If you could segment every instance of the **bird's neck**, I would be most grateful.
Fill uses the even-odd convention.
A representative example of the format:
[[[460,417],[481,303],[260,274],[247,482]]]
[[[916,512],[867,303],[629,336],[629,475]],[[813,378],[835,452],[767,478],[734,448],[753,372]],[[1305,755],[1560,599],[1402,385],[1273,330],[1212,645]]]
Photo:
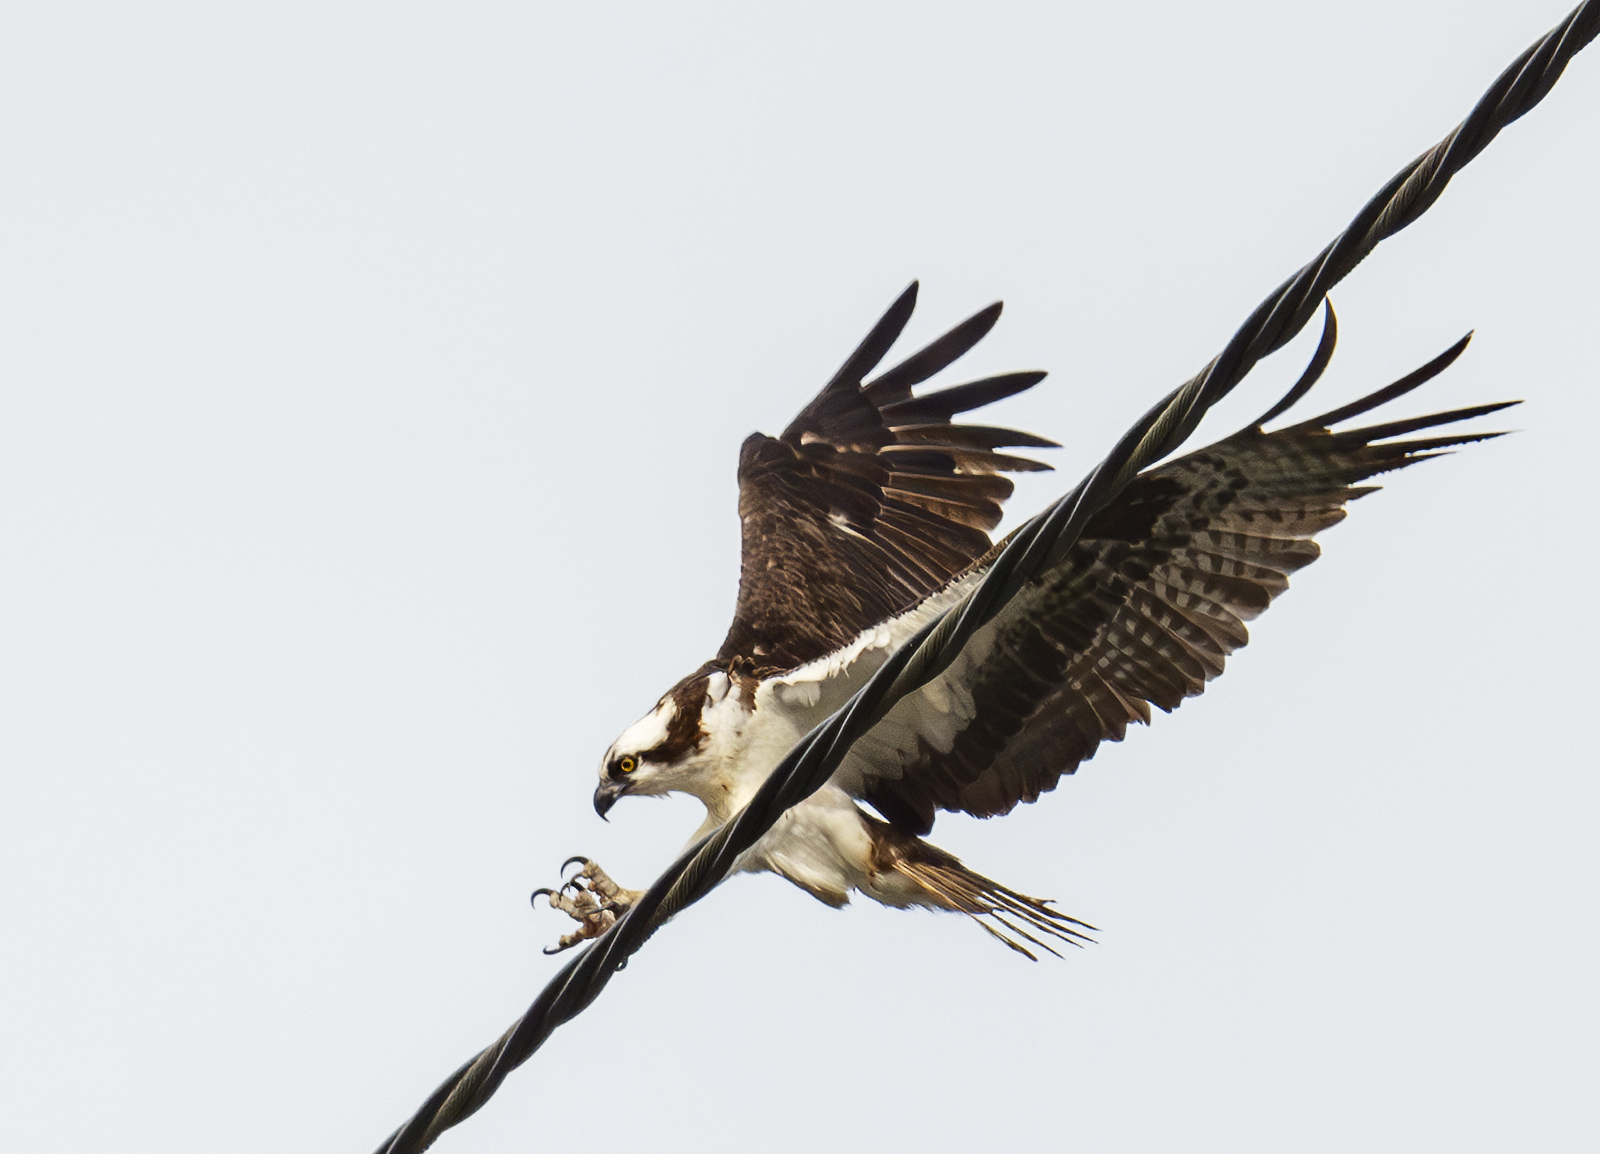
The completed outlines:
[[[699,776],[685,790],[702,803],[707,811],[706,824],[701,833],[724,823],[745,805],[758,787],[746,789],[739,773],[731,772],[731,767],[722,762],[710,771]]]

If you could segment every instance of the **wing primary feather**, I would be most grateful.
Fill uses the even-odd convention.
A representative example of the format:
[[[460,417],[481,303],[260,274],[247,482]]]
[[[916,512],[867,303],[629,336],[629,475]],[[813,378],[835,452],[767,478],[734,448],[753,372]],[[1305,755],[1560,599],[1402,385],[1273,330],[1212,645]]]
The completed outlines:
[[[1333,434],[1336,440],[1348,440],[1353,443],[1381,441],[1423,429],[1467,420],[1497,412],[1521,403],[1520,399],[1468,407],[1456,410],[1343,431]]]
[[[928,472],[939,475],[984,473],[1053,471],[1053,466],[1040,461],[987,451],[919,443],[885,445],[877,455],[887,462],[894,473]]]
[[[868,398],[878,405],[909,398],[911,387],[928,379],[961,357],[981,340],[994,326],[1001,314],[1003,302],[994,302],[863,387]]]
[[[1329,297],[1324,297],[1324,321],[1322,334],[1312,359],[1298,380],[1278,403],[1254,422],[1256,428],[1260,428],[1288,410],[1310,390],[1322,376],[1331,360],[1337,340],[1337,319]]]
[[[947,445],[967,448],[992,449],[1005,447],[1060,448],[1060,443],[1033,434],[999,427],[970,425],[952,425],[942,422],[922,424],[893,425],[892,430],[901,442],[911,442]]]
[[[1314,429],[1325,428],[1362,414],[1409,393],[1439,374],[1460,356],[1472,338],[1473,333],[1469,332],[1442,354],[1395,382],[1347,405],[1277,432],[1296,433]]]
[[[1380,471],[1391,471],[1433,456],[1442,455],[1440,451],[1460,446],[1494,439],[1506,435],[1502,430],[1431,438],[1417,439],[1403,443],[1404,452],[1382,462]],[[1376,475],[1366,472],[1366,476]]]
[[[845,387],[856,388],[862,380],[883,358],[901,334],[915,307],[920,282],[913,281],[893,303],[825,387],[824,391]]]
[[[1044,379],[1047,374],[1043,371],[1029,371],[999,375],[955,386],[921,397],[884,406],[881,411],[884,419],[891,427],[901,424],[915,424],[948,419],[958,413],[981,407],[1029,389]]]

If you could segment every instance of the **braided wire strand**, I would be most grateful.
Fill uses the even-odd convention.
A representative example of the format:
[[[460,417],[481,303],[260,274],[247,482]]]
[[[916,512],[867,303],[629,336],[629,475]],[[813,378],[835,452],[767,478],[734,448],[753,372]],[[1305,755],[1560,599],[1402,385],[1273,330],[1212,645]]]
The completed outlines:
[[[1143,415],[1081,483],[1015,532],[974,591],[894,653],[852,699],[793,747],[743,811],[680,855],[621,919],[563,967],[506,1033],[447,1078],[407,1122],[378,1148],[377,1154],[418,1154],[485,1104],[512,1070],[528,1060],[554,1030],[582,1012],[660,924],[703,897],[732,871],[738,857],[754,845],[785,811],[823,786],[853,744],[897,702],[942,672],[976,631],[993,618],[1026,583],[1058,562],[1076,541],[1088,519],[1117,495],[1139,472],[1177,449],[1193,432],[1206,412],[1233,389],[1261,359],[1285,345],[1304,328],[1328,293],[1381,242],[1417,220],[1439,198],[1447,184],[1507,126],[1537,105],[1557,82],[1570,59],[1600,34],[1600,0],[1586,0],[1500,74],[1460,125],[1392,177],[1328,246],[1260,303],[1214,360]]]

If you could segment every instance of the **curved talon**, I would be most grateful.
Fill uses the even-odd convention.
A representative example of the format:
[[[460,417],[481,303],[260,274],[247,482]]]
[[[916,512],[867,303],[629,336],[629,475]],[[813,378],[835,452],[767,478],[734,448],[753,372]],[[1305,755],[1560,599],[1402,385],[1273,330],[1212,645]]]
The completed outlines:
[[[572,932],[561,936],[555,944],[542,950],[545,955],[560,953],[603,935],[636,901],[641,892],[624,890],[589,858],[578,854],[562,863],[561,870],[563,874],[574,864],[580,868],[556,888],[542,887],[529,896],[535,907],[539,896],[546,896],[550,907],[566,914],[579,924]]]

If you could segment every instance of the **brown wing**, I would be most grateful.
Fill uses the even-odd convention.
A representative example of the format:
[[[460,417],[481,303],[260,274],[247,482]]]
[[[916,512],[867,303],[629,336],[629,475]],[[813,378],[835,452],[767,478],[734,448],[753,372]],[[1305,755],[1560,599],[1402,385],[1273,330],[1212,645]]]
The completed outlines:
[[[1060,565],[1024,591],[976,636],[941,676],[898,704],[857,746],[836,779],[905,830],[925,834],[939,809],[992,817],[1036,799],[1093,754],[1101,742],[1122,740],[1129,722],[1149,722],[1152,705],[1169,712],[1223,671],[1226,656],[1247,642],[1246,624],[1288,586],[1288,576],[1320,555],[1313,535],[1345,518],[1345,504],[1376,489],[1360,482],[1497,433],[1393,439],[1498,410],[1498,403],[1334,433],[1329,427],[1390,401],[1436,374],[1464,348],[1466,341],[1402,381],[1340,410],[1279,431],[1264,433],[1259,423],[1207,448],[1147,471],[1093,521]]]
[[[1015,373],[978,380],[914,398],[911,389],[962,356],[992,328],[1002,308],[996,302],[874,380],[862,382],[897,339],[915,306],[915,283],[900,297],[836,374],[778,439],[755,433],[742,446],[739,467],[742,567],[735,618],[716,660],[743,659],[763,669],[786,671],[835,650],[871,626],[905,610],[936,590],[985,552],[1013,484],[1001,472],[1048,469],[1041,463],[995,452],[1007,446],[1052,447],[1054,442],[1014,430],[951,424],[952,417],[1030,388],[1046,375],[1042,372]]]

